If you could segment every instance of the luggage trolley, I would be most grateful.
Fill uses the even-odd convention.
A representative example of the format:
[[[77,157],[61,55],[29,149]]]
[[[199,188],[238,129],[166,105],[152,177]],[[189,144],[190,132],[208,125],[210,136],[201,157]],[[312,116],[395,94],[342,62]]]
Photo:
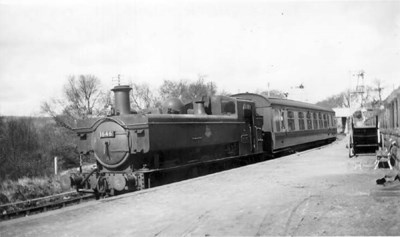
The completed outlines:
[[[375,154],[378,149],[379,151],[380,143],[381,145],[381,140],[379,128],[378,118],[376,115],[375,125],[364,125],[354,124],[354,118],[352,118],[351,123],[351,129],[348,148],[349,148],[349,157],[356,156],[360,154]]]

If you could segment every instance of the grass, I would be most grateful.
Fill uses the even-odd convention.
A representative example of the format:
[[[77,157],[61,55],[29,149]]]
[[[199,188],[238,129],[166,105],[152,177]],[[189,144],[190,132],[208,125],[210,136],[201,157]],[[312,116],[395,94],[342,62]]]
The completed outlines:
[[[24,177],[17,180],[5,180],[0,183],[0,205],[11,203],[16,203],[24,201],[29,201],[15,205],[8,205],[0,208],[0,214],[10,213],[21,210],[25,208],[34,207],[38,205],[43,205],[50,202],[53,202],[59,199],[60,197],[43,200],[39,200],[33,201],[33,199],[50,196],[68,191],[72,191],[75,189],[71,188],[70,190],[63,190],[61,186],[61,178],[62,176],[77,172],[75,168],[63,172],[59,175],[39,177]],[[93,164],[89,166],[85,166],[83,170],[85,171],[93,168]]]
[[[58,194],[64,192],[61,187],[61,176],[67,175],[78,172],[77,168],[73,168],[62,172],[59,175],[39,177],[24,177],[17,180],[5,180],[0,183],[0,205],[10,203],[29,200],[42,197]],[[89,172],[96,166],[93,164],[88,164],[82,167],[84,172]],[[71,191],[73,190],[71,187]]]
[[[32,178],[24,177],[19,179],[15,181],[11,180],[6,180],[0,183],[0,205],[8,203],[11,203],[28,200],[36,198],[43,197],[56,194],[63,192],[61,188],[60,181],[60,176],[55,176],[51,177],[38,177]]]
[[[49,202],[54,202],[55,198],[43,200],[39,200],[33,201],[33,199],[50,196],[64,192],[66,190],[62,190],[60,182],[60,176],[56,176],[48,177],[36,177],[32,178],[26,177],[21,178],[15,181],[11,180],[7,180],[0,183],[0,205],[11,203],[17,203],[23,201],[28,201],[14,205],[9,205],[0,207],[0,214],[10,213],[28,208],[35,207],[39,205],[43,205]]]

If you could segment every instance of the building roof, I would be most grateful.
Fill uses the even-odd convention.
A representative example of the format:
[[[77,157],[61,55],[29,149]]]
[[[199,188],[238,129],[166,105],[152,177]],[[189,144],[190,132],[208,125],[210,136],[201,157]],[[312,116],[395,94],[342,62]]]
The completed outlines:
[[[385,103],[389,103],[394,102],[392,101],[400,96],[400,87],[399,87],[393,91],[384,101]]]

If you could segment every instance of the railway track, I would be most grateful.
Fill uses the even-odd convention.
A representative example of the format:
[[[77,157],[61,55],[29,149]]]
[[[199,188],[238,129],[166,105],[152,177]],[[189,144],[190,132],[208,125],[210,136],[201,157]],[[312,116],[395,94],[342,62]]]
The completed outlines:
[[[75,191],[71,191],[55,195],[24,201],[19,202],[0,205],[0,221],[2,221],[30,215],[48,211],[58,209],[75,204],[78,204],[84,201],[89,200],[95,199],[95,194],[80,194]]]
[[[35,214],[52,210],[58,209],[75,204],[78,204],[84,201],[96,199],[96,196],[93,194],[82,194],[75,191],[71,191],[55,195],[13,203],[8,204],[0,205],[0,221],[2,221]],[[321,149],[325,147],[332,145],[330,144],[316,147],[307,150],[296,152],[297,156],[307,153],[314,150]],[[283,153],[274,158],[277,158],[282,156],[286,156]],[[181,181],[180,179],[175,181]],[[337,140],[341,140],[340,138]],[[214,172],[210,172],[209,174]]]

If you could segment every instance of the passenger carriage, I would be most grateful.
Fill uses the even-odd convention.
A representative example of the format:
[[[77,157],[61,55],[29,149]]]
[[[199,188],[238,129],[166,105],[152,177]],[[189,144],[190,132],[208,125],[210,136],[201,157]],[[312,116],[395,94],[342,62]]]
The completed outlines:
[[[232,96],[239,98],[251,100],[255,102],[257,115],[263,116],[263,127],[262,127],[264,143],[264,150],[272,154],[284,151],[290,151],[300,147],[306,147],[312,145],[316,145],[316,142],[321,143],[330,142],[336,139],[337,130],[336,125],[335,114],[333,110],[324,108],[313,104],[285,99],[266,97],[258,94],[248,93],[240,93]]]

